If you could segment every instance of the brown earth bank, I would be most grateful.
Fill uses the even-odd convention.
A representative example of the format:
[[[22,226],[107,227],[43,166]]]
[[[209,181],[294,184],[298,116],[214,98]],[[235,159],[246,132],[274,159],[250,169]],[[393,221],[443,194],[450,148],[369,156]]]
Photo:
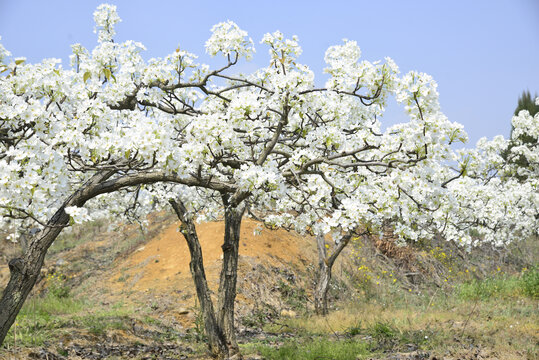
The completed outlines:
[[[309,294],[312,288],[313,271],[316,258],[314,239],[284,230],[270,230],[258,222],[251,219],[244,219],[241,228],[239,256],[237,310],[239,319],[252,312],[255,307],[270,307],[277,315],[291,310],[281,298],[280,285],[287,284],[308,289]],[[196,307],[196,294],[189,267],[190,258],[187,244],[178,230],[179,222],[174,222],[167,227],[156,237],[139,247],[127,257],[118,261],[103,285],[110,293],[111,298],[115,301],[121,300],[127,303],[154,302],[154,307],[158,307],[160,311],[176,317],[186,326],[193,320],[190,310]],[[202,249],[207,280],[212,291],[217,292],[222,261],[222,250],[224,222],[198,223],[197,230]]]

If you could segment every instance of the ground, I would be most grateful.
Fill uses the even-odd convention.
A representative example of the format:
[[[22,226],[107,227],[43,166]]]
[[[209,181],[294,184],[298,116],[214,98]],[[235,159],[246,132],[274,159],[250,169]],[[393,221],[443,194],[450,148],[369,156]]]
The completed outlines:
[[[539,302],[537,296],[538,281],[536,239],[532,239],[522,247],[506,250],[479,249],[475,254],[466,254],[457,248],[442,243],[397,247],[388,235],[382,239],[357,239],[346,251],[336,265],[330,297],[332,308],[327,318],[313,315],[312,293],[316,271],[316,248],[313,238],[282,230],[271,230],[250,219],[244,219],[241,232],[238,293],[236,304],[240,347],[246,359],[536,359],[539,355]],[[189,254],[184,240],[177,230],[179,224],[170,214],[156,213],[149,217],[148,226],[144,229],[137,224],[112,227],[103,221],[74,228],[59,239],[51,248],[41,280],[20,314],[0,352],[1,359],[207,359],[201,319],[189,270]],[[221,261],[223,222],[210,222],[197,225],[210,287],[216,292]],[[0,246],[0,259],[3,264],[21,249],[4,241]],[[4,287],[8,273],[7,265],[0,268],[0,285]]]

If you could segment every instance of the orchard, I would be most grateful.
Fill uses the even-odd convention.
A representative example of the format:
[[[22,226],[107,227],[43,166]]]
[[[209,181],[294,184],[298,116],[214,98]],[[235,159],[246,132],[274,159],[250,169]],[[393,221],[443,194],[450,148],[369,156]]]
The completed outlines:
[[[22,236],[29,238],[24,255],[9,262],[11,276],[0,301],[0,345],[39,276],[48,249],[65,227],[99,218],[142,218],[150,212],[171,207],[182,223],[180,231],[189,246],[191,271],[201,309],[210,353],[216,358],[230,358],[239,353],[234,322],[240,229],[243,216],[251,216],[273,228],[284,227],[317,238],[319,271],[315,294],[316,313],[328,314],[327,294],[333,264],[344,248],[358,237],[381,233],[389,226],[402,243],[441,238],[467,249],[486,242],[500,247],[539,233],[539,150],[536,142],[523,141],[523,134],[539,139],[539,116],[522,111],[512,119],[512,138],[481,139],[475,148],[462,148],[467,136],[461,124],[450,121],[440,110],[436,81],[419,71],[402,74],[392,58],[371,62],[363,59],[357,42],[349,40],[329,48],[325,54],[327,81],[320,87],[310,66],[301,63],[301,49],[297,37],[287,38],[279,32],[265,34],[257,51],[268,54],[267,66],[247,74],[237,74],[236,65],[255,56],[255,42],[231,20],[215,25],[205,45],[207,54],[223,58],[221,67],[214,68],[198,62],[197,56],[179,47],[163,58],[143,59],[144,45],[134,41],[114,42],[115,26],[120,20],[114,5],[100,5],[94,13],[98,44],[92,51],[75,43],[69,67],[54,58],[30,65],[22,58],[12,58],[8,50],[0,45],[0,222],[14,243]],[[213,303],[207,282],[195,221],[224,219],[223,258],[217,301]],[[385,128],[382,124],[387,103],[392,96],[407,113],[409,121]],[[510,160],[525,157],[526,168]]]

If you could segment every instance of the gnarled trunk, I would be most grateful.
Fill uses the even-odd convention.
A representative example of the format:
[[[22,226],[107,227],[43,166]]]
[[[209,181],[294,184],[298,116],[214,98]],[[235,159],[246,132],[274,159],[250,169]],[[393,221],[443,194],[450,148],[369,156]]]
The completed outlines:
[[[319,265],[317,282],[315,287],[314,296],[315,313],[319,315],[328,315],[328,294],[331,277],[331,271],[336,259],[349,242],[353,234],[349,233],[344,236],[336,247],[333,253],[328,258],[327,254],[327,250],[324,237],[323,235],[317,235],[316,239],[317,241]]]
[[[234,322],[234,315],[235,313],[234,306],[236,295],[237,273],[239,253],[240,228],[245,206],[234,207],[230,206],[227,196],[223,196],[223,202],[225,209],[225,226],[224,241],[222,246],[223,254],[223,262],[220,277],[220,281],[218,295],[218,320],[222,328],[229,343],[231,350],[235,353],[239,353],[239,348],[237,344]]]
[[[325,264],[323,261],[319,266],[318,278],[317,280],[314,297],[315,313],[319,315],[328,315],[328,301],[327,297],[331,278],[331,272],[332,268]]]
[[[206,279],[201,248],[192,216],[180,200],[170,200],[171,204],[182,223],[180,230],[188,244],[191,258],[190,267],[204,319],[205,333],[208,339],[208,345],[211,355],[220,359],[240,358],[234,326],[234,304],[236,293],[237,270],[239,234],[243,210],[225,209],[225,231],[223,249],[223,264],[218,295],[217,313],[214,309]]]
[[[316,240],[317,240],[318,256],[319,265],[318,270],[318,276],[315,288],[314,297],[315,313],[319,315],[326,315],[328,312],[328,307],[327,296],[329,288],[329,284],[331,279],[331,273],[332,267],[328,265],[326,257],[327,251],[324,236],[320,235],[317,235]]]
[[[28,249],[22,258],[12,259],[9,263],[10,275],[10,279],[7,286],[4,290],[0,302],[0,344],[2,344],[11,326],[14,322],[25,301],[35,284],[39,276],[44,260],[48,248],[61,231],[61,227],[49,228],[45,232],[45,234],[30,244]],[[54,224],[59,226],[67,224],[69,220],[69,216],[64,212]]]
[[[195,284],[197,295],[199,301],[204,322],[204,327],[208,342],[209,350],[213,357],[222,358],[226,358],[229,352],[226,338],[219,323],[217,322],[204,269],[202,251],[192,216],[187,210],[181,200],[171,200],[170,203],[182,223],[180,229],[180,231],[184,237],[188,245],[191,259],[190,264],[191,273]]]

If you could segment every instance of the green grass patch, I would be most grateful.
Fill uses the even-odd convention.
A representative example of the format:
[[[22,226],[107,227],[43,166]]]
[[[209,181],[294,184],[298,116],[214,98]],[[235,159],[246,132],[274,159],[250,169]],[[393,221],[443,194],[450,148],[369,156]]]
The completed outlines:
[[[42,345],[44,341],[61,332],[62,329],[70,326],[69,316],[83,311],[88,306],[85,302],[68,297],[57,297],[49,293],[44,297],[34,297],[30,299],[25,303],[5,339],[4,346],[10,347],[15,345],[24,346],[38,346]]]
[[[61,235],[57,238],[51,246],[48,252],[48,256],[69,250],[83,243],[93,240],[102,232],[106,225],[107,221],[102,219],[100,219],[79,225],[78,224],[68,229],[63,231]]]
[[[324,339],[312,339],[314,340],[302,342],[290,341],[277,348],[274,348],[268,345],[261,345],[257,346],[258,352],[262,355],[264,359],[273,360],[291,360],[295,359],[314,360],[345,360],[361,358],[370,354],[367,344],[363,342],[350,340],[336,341],[332,341]]]
[[[539,299],[539,269],[536,267],[525,271],[519,275],[500,274],[492,277],[481,280],[474,280],[463,283],[456,286],[458,297],[462,300],[478,300],[487,301],[493,299],[507,299],[527,296],[535,299]]]
[[[112,306],[103,306],[84,300],[76,299],[72,297],[58,297],[49,292],[45,297],[32,297],[23,306],[8,334],[4,343],[4,347],[21,346],[31,347],[43,345],[43,343],[63,334],[70,333],[73,328],[83,330],[95,335],[100,335],[111,329],[125,329],[130,324],[130,320],[134,310],[116,305]]]

